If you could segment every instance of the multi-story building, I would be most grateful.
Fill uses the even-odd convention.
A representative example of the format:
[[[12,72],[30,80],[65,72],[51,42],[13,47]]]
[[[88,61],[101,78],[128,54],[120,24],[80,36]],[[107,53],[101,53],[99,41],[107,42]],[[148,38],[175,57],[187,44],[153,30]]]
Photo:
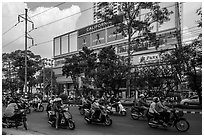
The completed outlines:
[[[62,67],[66,57],[79,52],[82,48],[84,46],[88,47],[95,50],[97,52],[102,48],[111,45],[115,47],[117,54],[123,56],[127,56],[127,50],[128,42],[127,37],[125,37],[120,33],[114,34],[116,28],[109,22],[104,22],[99,20],[101,19],[96,17],[96,12],[100,10],[98,6],[99,3],[94,3],[94,10],[93,15],[95,22],[99,22],[92,25],[61,35],[54,38],[53,48],[53,52],[55,64],[53,69],[57,78],[57,82],[61,85],[61,90],[64,90],[65,92],[70,91],[73,87],[72,81],[70,77],[66,78],[65,76],[62,76]],[[153,45],[146,44],[144,43],[137,47],[132,56],[131,62],[133,65],[137,65],[141,64],[145,62],[153,62],[159,59],[159,51],[162,49],[167,49],[167,50],[175,48],[174,45],[178,43],[177,38],[177,31],[180,27],[179,16],[179,9],[178,5],[174,2],[170,2],[166,3],[161,3],[161,6],[168,7],[169,10],[173,10],[174,14],[171,15],[171,20],[158,28],[157,28],[152,31],[156,32],[156,36],[160,38],[163,41],[157,50]],[[113,8],[115,8],[115,12],[117,12],[117,8],[118,4],[117,2],[113,3]],[[134,45],[135,43],[134,41],[130,44]],[[156,24],[155,27],[159,27]],[[81,85],[81,81],[80,83],[79,87]],[[79,80],[80,82],[80,77]]]
[[[97,23],[103,21],[102,18],[101,19],[98,15],[97,17],[97,13],[108,8],[108,7],[103,8],[103,9],[99,7],[99,6],[101,2],[94,2],[93,5],[93,23]],[[108,6],[111,6],[112,10],[113,8],[113,13],[116,14],[117,14],[119,10],[118,9],[120,5],[120,3],[118,2],[112,2],[111,5]]]

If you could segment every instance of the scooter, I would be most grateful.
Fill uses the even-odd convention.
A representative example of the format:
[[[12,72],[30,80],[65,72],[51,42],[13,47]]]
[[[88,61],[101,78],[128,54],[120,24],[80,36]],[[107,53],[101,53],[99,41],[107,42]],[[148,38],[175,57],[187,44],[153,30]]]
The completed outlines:
[[[4,115],[2,119],[2,127],[5,128],[15,127],[18,128],[18,126],[24,126],[25,130],[27,130],[28,126],[27,122],[26,111],[25,109],[20,109],[15,115],[11,117],[7,117]]]
[[[84,118],[88,124],[94,123],[105,124],[103,125],[108,126],[112,125],[112,120],[109,115],[108,115],[104,106],[100,106],[100,110],[101,112],[99,118],[100,119],[92,118],[92,113],[90,109],[85,109],[85,113],[84,116],[85,114]]]
[[[133,106],[131,109],[131,115],[132,119],[137,120],[140,118],[146,118],[147,116],[148,110],[145,109],[138,106]]]
[[[87,104],[89,103],[83,105],[79,105],[79,108],[78,108],[81,115],[84,115],[85,111],[85,109],[90,109],[91,108],[91,104]]]
[[[108,114],[111,114],[109,115],[114,114],[118,114],[124,116],[126,116],[127,113],[125,108],[123,106],[119,100],[117,103],[118,106],[117,106],[119,109],[117,112],[115,107],[112,106],[114,105],[108,105],[107,108]]]
[[[189,131],[188,130],[190,126],[189,122],[184,118],[183,117],[184,114],[183,111],[176,111],[175,109],[171,109],[170,111],[169,109],[170,117],[168,123],[163,123],[165,122],[161,119],[157,120],[155,120],[155,116],[149,113],[148,114],[149,119],[148,120],[148,125],[152,128],[165,127],[163,128],[171,127],[175,127],[178,131],[183,132]]]
[[[67,126],[70,130],[74,130],[75,128],[75,124],[73,120],[72,121],[72,116],[70,112],[69,113],[69,108],[66,104],[65,106],[62,106],[59,113],[59,124],[58,122],[59,127],[63,128],[67,128]],[[54,112],[52,111],[48,111],[49,115],[49,119],[48,123],[53,127],[55,127],[56,121],[56,116]]]

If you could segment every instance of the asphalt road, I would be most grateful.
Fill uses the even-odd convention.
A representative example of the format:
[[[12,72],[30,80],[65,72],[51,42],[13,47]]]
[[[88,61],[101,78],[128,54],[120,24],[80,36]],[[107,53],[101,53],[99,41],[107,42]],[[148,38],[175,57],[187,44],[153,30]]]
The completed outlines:
[[[146,120],[143,119],[139,120],[133,120],[130,115],[130,111],[128,109],[127,111],[127,115],[125,116],[111,116],[113,123],[110,127],[98,124],[87,124],[83,116],[80,115],[77,107],[70,106],[70,111],[72,115],[75,122],[76,126],[75,130],[63,129],[56,129],[52,127],[48,124],[48,119],[45,111],[43,112],[33,112],[30,114],[28,114],[28,131],[30,131],[35,132],[39,134],[52,135],[202,135],[202,114],[185,114],[184,117],[188,120],[190,124],[190,128],[188,131],[183,133],[178,131],[173,127],[165,129],[163,128],[154,129],[149,127]]]

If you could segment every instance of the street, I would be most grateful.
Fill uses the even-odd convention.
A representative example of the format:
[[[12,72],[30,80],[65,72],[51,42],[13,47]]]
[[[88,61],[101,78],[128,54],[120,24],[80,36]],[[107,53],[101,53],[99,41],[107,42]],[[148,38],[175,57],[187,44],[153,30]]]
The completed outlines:
[[[130,115],[130,111],[131,110],[127,109],[127,115],[123,117],[124,116],[111,116],[113,123],[110,127],[107,127],[103,125],[97,124],[87,124],[82,115],[79,114],[78,107],[74,106],[70,106],[70,111],[73,117],[74,122],[75,120],[76,127],[74,130],[64,129],[56,129],[52,127],[48,124],[48,119],[45,111],[43,112],[31,112],[33,113],[27,115],[28,119],[28,131],[36,132],[43,135],[43,134],[48,135],[201,135],[202,133],[202,115],[200,114],[185,114],[184,117],[189,121],[190,125],[190,129],[186,132],[183,133],[178,131],[173,127],[165,129],[164,128],[160,128],[154,129],[149,127],[146,120],[142,119],[137,120],[133,120]]]

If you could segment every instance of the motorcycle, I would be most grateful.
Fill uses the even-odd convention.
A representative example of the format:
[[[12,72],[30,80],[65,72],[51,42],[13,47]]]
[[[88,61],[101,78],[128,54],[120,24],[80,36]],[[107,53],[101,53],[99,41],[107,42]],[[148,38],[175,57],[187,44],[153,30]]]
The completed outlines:
[[[109,106],[108,104],[107,108],[108,114],[111,114],[109,115],[114,114],[119,114],[123,116],[126,116],[127,113],[125,108],[123,106],[119,100],[117,103],[118,106],[116,106],[120,109],[117,111],[116,112],[116,108],[111,105]]]
[[[91,108],[91,104],[87,104],[89,103],[83,105],[79,105],[79,108],[78,108],[81,115],[84,115],[85,111],[85,109],[90,109]]]
[[[131,115],[132,119],[137,120],[140,118],[146,118],[147,117],[148,109],[145,113],[145,109],[138,106],[133,106],[131,109]]]
[[[34,109],[34,111],[39,112],[43,112],[44,111],[44,107],[41,102],[38,110],[38,104],[37,103],[33,103],[32,106]]]
[[[163,121],[164,120],[158,119],[160,120],[155,120],[155,116],[149,113],[148,112],[149,117],[148,120],[148,125],[152,128],[165,127],[163,128],[171,127],[175,127],[178,131],[185,132],[189,129],[190,125],[188,121],[184,118],[183,117],[184,114],[183,111],[177,111],[174,109],[172,109],[169,111],[170,115],[169,120],[165,125]]]
[[[62,106],[59,113],[59,124],[58,122],[59,127],[63,128],[67,128],[67,126],[70,130],[74,130],[75,128],[75,124],[73,120],[72,121],[72,116],[70,112],[69,113],[69,108],[66,104],[65,106]],[[55,115],[54,111],[48,111],[49,115],[49,119],[48,123],[53,127],[55,127],[56,121],[56,113]]]
[[[85,113],[84,116],[85,114],[84,119],[85,119],[87,123],[93,123],[91,122],[96,123],[101,123],[105,125],[106,126],[110,126],[112,124],[112,120],[107,113],[107,112],[104,106],[100,106],[100,112],[101,110],[99,119],[93,118],[92,117],[92,113],[90,109],[85,109]]]
[[[2,123],[2,127],[4,128],[8,127],[6,128],[14,127],[18,128],[18,126],[24,126],[25,130],[27,130],[28,126],[27,122],[26,111],[25,109],[20,109],[14,116],[10,117],[3,116]]]

